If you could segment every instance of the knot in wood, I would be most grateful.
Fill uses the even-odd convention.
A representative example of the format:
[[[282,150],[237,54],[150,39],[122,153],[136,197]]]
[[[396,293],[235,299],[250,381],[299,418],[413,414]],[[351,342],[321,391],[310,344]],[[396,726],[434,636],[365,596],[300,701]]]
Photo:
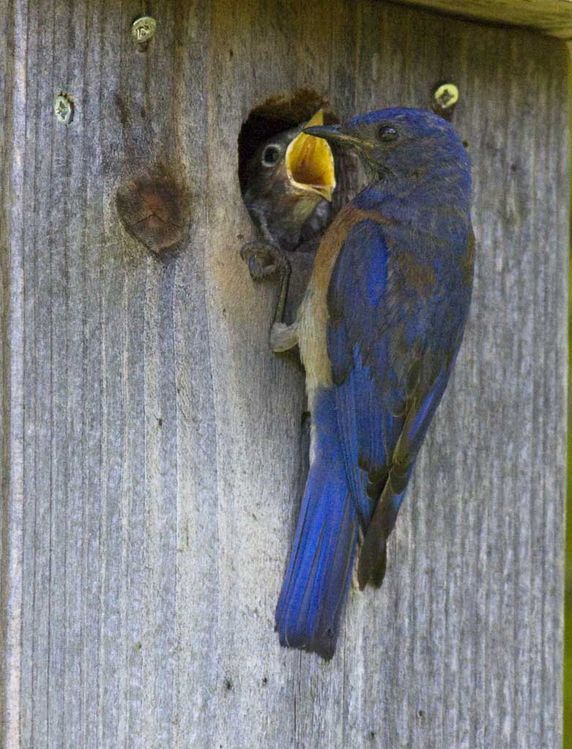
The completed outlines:
[[[168,170],[162,167],[158,167],[152,170],[146,171],[124,182],[117,191],[116,200],[117,209],[121,220],[127,231],[152,251],[156,253],[172,248],[183,240],[186,234],[190,218],[188,191],[185,185]]]

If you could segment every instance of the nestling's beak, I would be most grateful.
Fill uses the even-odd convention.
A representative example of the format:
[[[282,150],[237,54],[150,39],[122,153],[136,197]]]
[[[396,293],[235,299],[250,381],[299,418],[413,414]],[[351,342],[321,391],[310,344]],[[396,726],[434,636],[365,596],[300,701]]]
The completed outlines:
[[[328,141],[336,142],[345,145],[358,147],[363,146],[363,142],[358,138],[344,131],[341,125],[338,124],[325,126],[327,125],[312,126],[304,128],[303,133]]]
[[[332,194],[336,185],[334,161],[332,152],[328,143],[324,140],[311,137],[304,131],[291,141],[286,151],[285,160],[288,179],[293,187],[299,191],[317,194],[328,201],[332,201]],[[310,126],[323,126],[323,110],[319,110],[306,125]]]

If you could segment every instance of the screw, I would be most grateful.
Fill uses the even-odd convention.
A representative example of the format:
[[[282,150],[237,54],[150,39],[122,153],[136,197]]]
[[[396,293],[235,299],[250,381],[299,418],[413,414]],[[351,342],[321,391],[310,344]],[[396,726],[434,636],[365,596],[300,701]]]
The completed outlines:
[[[131,30],[132,35],[137,44],[141,46],[146,46],[149,41],[153,38],[156,28],[156,21],[153,17],[147,16],[143,16],[138,18],[133,22]]]
[[[447,82],[436,86],[433,92],[433,110],[442,116],[450,118],[455,107],[459,99],[459,89],[453,82]]]
[[[73,102],[67,94],[63,93],[59,93],[54,100],[54,113],[57,120],[62,124],[67,125],[73,120],[74,110]]]

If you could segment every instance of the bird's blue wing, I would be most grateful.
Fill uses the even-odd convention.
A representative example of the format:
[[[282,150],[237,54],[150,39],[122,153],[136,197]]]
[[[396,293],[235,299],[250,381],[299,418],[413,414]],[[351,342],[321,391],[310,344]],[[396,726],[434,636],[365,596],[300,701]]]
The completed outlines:
[[[429,423],[446,385],[450,368],[450,358],[434,351],[427,343],[427,332],[430,327],[430,303],[399,275],[383,226],[369,219],[355,224],[349,232],[334,268],[328,292],[328,349],[334,382],[338,428],[349,486],[365,536],[360,558],[359,580],[362,587],[368,582],[381,584],[385,567],[385,542],[393,527],[415,458]]]

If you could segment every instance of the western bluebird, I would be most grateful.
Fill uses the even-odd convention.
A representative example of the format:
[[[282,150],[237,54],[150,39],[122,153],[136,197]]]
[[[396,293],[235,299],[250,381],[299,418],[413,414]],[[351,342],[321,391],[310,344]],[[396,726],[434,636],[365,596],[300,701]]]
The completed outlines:
[[[393,528],[422,441],[447,384],[460,345],[471,299],[474,242],[470,218],[471,176],[468,156],[452,125],[431,112],[394,107],[357,116],[340,125],[310,127],[305,132],[356,150],[368,174],[369,184],[337,214],[320,243],[309,284],[293,326],[275,323],[270,338],[274,351],[283,351],[298,344],[306,373],[306,388],[312,417],[310,467],[294,539],[276,612],[276,625],[282,645],[314,651],[328,659],[335,651],[341,612],[344,606],[359,541],[362,537],[357,573],[359,586],[382,584],[386,565],[386,542]]]

